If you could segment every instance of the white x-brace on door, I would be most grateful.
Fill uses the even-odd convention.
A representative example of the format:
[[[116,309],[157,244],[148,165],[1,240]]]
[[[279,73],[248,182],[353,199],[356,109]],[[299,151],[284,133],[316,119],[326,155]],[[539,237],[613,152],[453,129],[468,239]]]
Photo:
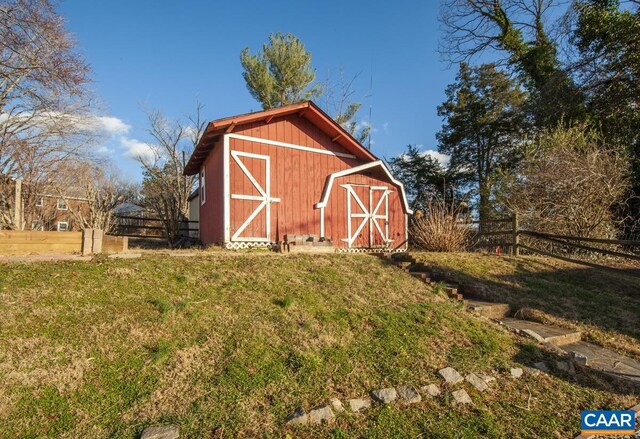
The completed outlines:
[[[232,235],[231,241],[266,242],[270,242],[271,216],[271,204],[275,202],[280,202],[280,199],[271,197],[270,160],[270,156],[238,151],[231,151],[231,156],[242,172],[249,180],[252,184],[255,190],[252,194],[241,194],[233,193],[230,195],[232,200],[238,200],[259,201],[258,205]],[[264,187],[260,184],[246,166],[242,159],[243,158],[257,159],[264,161],[264,174],[265,176]],[[265,213],[265,236],[241,236],[245,230],[264,209]]]
[[[362,233],[368,233],[367,239],[368,247],[374,247],[378,243],[386,247],[393,241],[389,239],[389,216],[388,208],[389,200],[388,196],[392,191],[386,187],[378,186],[365,186],[368,197],[364,196],[361,198],[353,187],[358,186],[362,189],[362,185],[344,184],[340,186],[347,190],[347,230],[348,238],[342,238],[347,244],[350,249]],[[354,228],[352,223],[355,218],[357,226]]]

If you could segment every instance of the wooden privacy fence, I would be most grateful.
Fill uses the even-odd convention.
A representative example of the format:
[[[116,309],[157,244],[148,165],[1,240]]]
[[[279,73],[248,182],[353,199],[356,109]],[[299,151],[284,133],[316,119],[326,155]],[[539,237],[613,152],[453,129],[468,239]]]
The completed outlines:
[[[518,256],[522,252],[533,254],[539,254],[575,263],[593,267],[617,270],[623,269],[629,274],[640,276],[640,241],[594,238],[546,233],[530,230],[520,229],[518,215],[493,220],[471,222],[475,227],[470,244],[470,249],[488,248]]]
[[[95,253],[119,253],[128,250],[128,238],[104,235],[102,231],[97,229],[86,229],[79,232],[33,231],[0,230],[0,256],[32,255],[43,254],[78,254],[89,255]]]

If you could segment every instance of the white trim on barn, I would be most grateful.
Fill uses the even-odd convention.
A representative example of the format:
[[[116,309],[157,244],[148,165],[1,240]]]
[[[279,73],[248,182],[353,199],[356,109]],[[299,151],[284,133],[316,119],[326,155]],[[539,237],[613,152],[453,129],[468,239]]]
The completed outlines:
[[[224,135],[223,138],[223,198],[224,234],[224,242],[230,242],[230,176],[229,167],[230,169],[229,160],[229,135]]]
[[[405,250],[408,249],[408,245],[409,241],[408,242],[409,231],[408,233],[409,227],[409,215],[407,214],[405,214],[405,240],[404,247],[403,247]]]
[[[238,200],[261,201],[258,205],[240,227],[239,227],[231,237],[231,241],[261,242],[270,242],[271,222],[271,203],[280,202],[279,198],[271,197],[270,160],[270,156],[251,153],[233,150],[230,153],[235,162],[243,173],[249,180],[260,195],[244,194],[231,194],[229,198]],[[241,234],[262,211],[265,210],[265,237],[254,237],[241,236]],[[242,157],[250,158],[264,161],[265,171],[265,178],[264,189],[242,161]]]
[[[270,192],[270,156],[230,150],[230,138],[308,152],[346,158],[357,159],[355,155],[318,149],[299,145],[231,133],[222,134],[223,162],[223,208],[224,242],[228,245],[233,245],[245,242],[250,245],[270,242],[271,223],[270,206],[272,202],[280,202],[280,198],[272,198]],[[382,160],[377,160],[330,174],[325,182],[321,198],[313,207],[320,210],[320,237],[325,237],[325,212],[335,179],[376,167],[381,167],[391,183],[399,187],[405,212],[405,248],[408,241],[408,215],[414,213],[409,207],[403,183],[394,178]],[[266,162],[266,180],[264,189],[258,184],[246,167],[238,163],[241,170],[258,190],[259,195],[249,194],[230,194],[230,163],[232,158],[237,162],[237,155],[262,159]],[[371,215],[365,208],[366,214],[354,214],[354,217],[363,217],[363,223],[358,228],[360,232],[367,220],[374,222],[370,226],[370,234],[374,234],[373,227],[389,245],[394,241],[389,239],[389,204],[388,195],[394,191],[384,187],[385,191]],[[231,225],[231,199],[261,201],[259,205],[232,236]],[[239,235],[260,212],[266,207],[266,237],[244,237]],[[348,242],[350,248],[355,240],[351,235],[351,221],[349,221],[349,240],[342,239]],[[383,203],[386,215],[377,214]],[[378,222],[379,219],[385,219],[385,225],[384,230]],[[351,197],[349,197],[348,213],[351,217]],[[383,187],[370,187],[382,190]],[[370,242],[374,239],[370,235]]]
[[[233,134],[226,134],[225,137],[229,137],[241,140],[281,147],[298,150],[315,153],[346,158],[356,159],[357,158],[354,154],[343,153],[326,150],[277,141],[232,133]]]
[[[403,184],[394,178],[382,160],[378,160],[373,162],[368,163],[336,172],[330,175],[323,192],[321,199],[314,207],[320,209],[326,207],[332,188],[335,179],[341,177],[359,172],[376,167],[381,167],[392,183],[396,185],[400,188],[402,195],[402,199],[406,214],[412,214],[413,212],[409,207],[408,202]]]
[[[393,240],[389,240],[388,227],[388,220],[389,216],[388,207],[388,195],[393,192],[385,186],[364,186],[368,188],[369,196],[369,204],[368,209],[352,187],[354,186],[363,186],[352,184],[341,184],[340,186],[347,190],[347,229],[348,237],[341,240],[348,244],[348,248],[352,248],[353,244],[360,234],[365,225],[368,223],[369,229],[369,247],[373,247],[374,237],[374,228],[376,229],[387,247]],[[351,201],[353,197],[357,204],[363,213],[352,213]],[[353,234],[352,232],[351,221],[355,218],[363,218]],[[375,191],[384,191],[374,207],[373,195]],[[385,220],[385,230],[384,232],[377,221],[382,219]],[[385,202],[385,210],[384,214],[379,214],[379,210]]]
[[[371,213],[370,238],[370,244],[373,245],[373,229],[371,226],[372,223],[377,230],[380,236],[387,246],[394,241],[389,239],[388,228],[389,221],[388,202],[388,195],[394,191],[388,189],[386,186],[372,186],[370,189],[370,208],[373,204],[373,191],[383,191],[380,199]],[[377,221],[382,218],[385,222],[385,230],[384,232]],[[384,201],[385,203],[385,211],[384,215],[378,213]]]
[[[203,164],[202,168],[201,166],[199,185],[199,191],[200,205],[204,205],[206,202],[206,182],[205,165]]]

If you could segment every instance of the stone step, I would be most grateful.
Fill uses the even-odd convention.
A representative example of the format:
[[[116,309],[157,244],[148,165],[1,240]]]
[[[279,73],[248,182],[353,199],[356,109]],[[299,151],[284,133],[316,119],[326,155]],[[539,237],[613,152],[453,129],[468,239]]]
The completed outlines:
[[[419,262],[415,262],[417,263],[412,264],[408,267],[410,271],[414,272],[429,272],[429,270],[427,266],[423,263]]]
[[[409,273],[410,275],[419,279],[422,279],[423,282],[430,285],[433,285],[433,283],[427,274],[428,273]]]
[[[444,290],[447,294],[452,295],[458,294],[458,290],[456,286],[450,285],[446,285],[444,288]]]
[[[415,263],[415,259],[408,253],[394,253],[391,255],[391,259],[398,262],[410,262]]]
[[[489,288],[481,284],[466,284],[461,287],[463,294],[467,297],[477,299],[481,301],[486,301],[490,302],[493,296]]]
[[[510,311],[510,305],[503,303],[499,303],[489,302],[477,300],[468,300],[468,309],[483,316],[490,318],[499,319],[506,317]]]
[[[457,286],[449,285],[448,285],[444,287],[444,290],[449,297],[455,300],[462,301],[464,298],[462,294],[458,292]]]
[[[574,353],[586,358],[586,366],[627,381],[640,385],[640,362],[624,356],[603,347],[582,341],[572,342],[558,347],[563,351],[569,354]]]
[[[543,343],[550,343],[559,346],[577,342],[581,340],[581,331],[566,329],[534,322],[512,318],[505,317],[498,319],[500,323],[514,331],[531,337]]]

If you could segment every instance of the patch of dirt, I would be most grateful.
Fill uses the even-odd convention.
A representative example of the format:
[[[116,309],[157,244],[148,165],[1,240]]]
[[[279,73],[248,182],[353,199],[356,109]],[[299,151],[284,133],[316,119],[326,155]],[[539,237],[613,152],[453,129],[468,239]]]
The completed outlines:
[[[217,338],[210,338],[201,345],[193,345],[187,348],[181,349],[171,354],[171,357],[163,367],[164,371],[158,385],[157,389],[146,398],[138,400],[130,410],[123,414],[123,418],[126,422],[150,420],[163,416],[181,415],[189,410],[192,402],[204,396],[207,392],[204,386],[198,384],[202,371],[214,371],[222,353],[222,342]]]
[[[5,419],[9,417],[11,409],[13,399],[11,394],[7,394],[5,390],[0,386],[0,419]]]
[[[8,349],[8,353],[0,364],[0,370],[5,384],[13,386],[29,386],[36,387],[50,385],[54,386],[62,394],[71,392],[79,387],[83,382],[83,377],[91,367],[91,360],[87,358],[84,352],[71,350],[68,346],[52,346],[50,340],[43,338],[30,338],[22,340],[22,344],[13,346]]]
[[[119,278],[126,278],[131,276],[135,274],[137,270],[129,268],[123,267],[111,267],[106,270],[107,275]]]

